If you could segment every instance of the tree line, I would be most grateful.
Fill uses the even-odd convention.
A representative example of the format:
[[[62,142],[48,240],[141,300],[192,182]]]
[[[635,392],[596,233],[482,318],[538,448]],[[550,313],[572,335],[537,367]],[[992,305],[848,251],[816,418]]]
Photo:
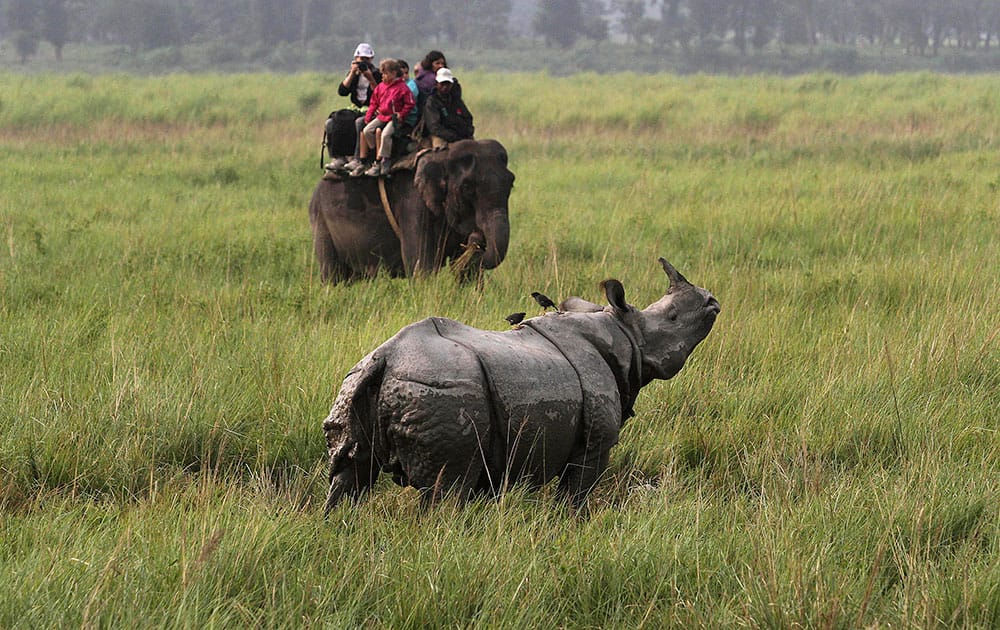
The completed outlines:
[[[124,46],[133,52],[195,44],[221,44],[245,50],[297,44],[305,45],[366,39],[408,47],[501,48],[532,40],[547,46],[569,49],[583,40],[599,42],[615,38],[655,52],[710,50],[729,43],[743,55],[769,47],[834,45],[884,47],[901,46],[914,55],[936,55],[944,47],[988,51],[1000,43],[1000,0],[433,0],[147,0],[1,0],[0,36],[11,44],[23,62],[36,53],[40,42],[50,42],[59,60],[67,42]]]

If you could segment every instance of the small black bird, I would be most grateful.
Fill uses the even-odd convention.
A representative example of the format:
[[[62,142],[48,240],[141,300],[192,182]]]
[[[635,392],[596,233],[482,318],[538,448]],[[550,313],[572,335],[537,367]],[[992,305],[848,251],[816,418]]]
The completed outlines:
[[[505,317],[505,319],[511,326],[515,328],[519,328],[521,323],[524,319],[527,313],[523,312],[516,312],[518,313],[513,313]]]
[[[552,300],[546,296],[538,292],[532,292],[531,295],[534,299],[543,309],[543,314],[549,307],[554,308],[558,313],[558,308]]]

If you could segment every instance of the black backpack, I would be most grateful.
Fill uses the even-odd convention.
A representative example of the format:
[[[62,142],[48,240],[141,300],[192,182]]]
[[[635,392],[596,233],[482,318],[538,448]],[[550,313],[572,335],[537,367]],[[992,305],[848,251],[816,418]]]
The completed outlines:
[[[355,123],[356,119],[364,115],[361,111],[347,109],[341,109],[330,113],[325,123],[325,128],[323,142],[321,149],[320,167],[323,168],[324,162],[324,150],[330,157],[345,156],[352,156],[355,150],[357,135]]]

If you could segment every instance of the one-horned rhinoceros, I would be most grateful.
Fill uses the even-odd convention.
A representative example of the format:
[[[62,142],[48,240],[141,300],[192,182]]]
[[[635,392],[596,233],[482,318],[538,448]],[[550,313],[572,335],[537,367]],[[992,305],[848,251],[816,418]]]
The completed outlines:
[[[501,332],[475,329],[452,320],[432,317],[405,327],[355,365],[345,379],[331,411],[323,423],[330,460],[330,485],[326,508],[328,512],[346,495],[356,497],[368,490],[382,471],[391,473],[397,484],[419,488],[425,501],[444,491],[455,491],[461,501],[478,494],[495,495],[516,481],[535,488],[559,476],[559,491],[580,506],[608,464],[609,451],[618,441],[621,427],[629,416],[640,388],[653,380],[675,377],[696,345],[708,335],[721,308],[709,291],[691,284],[663,258],[659,259],[670,281],[665,295],[642,311],[628,304],[620,281],[602,282],[610,305],[605,308],[576,297],[563,302],[562,311],[526,320],[515,329]]]

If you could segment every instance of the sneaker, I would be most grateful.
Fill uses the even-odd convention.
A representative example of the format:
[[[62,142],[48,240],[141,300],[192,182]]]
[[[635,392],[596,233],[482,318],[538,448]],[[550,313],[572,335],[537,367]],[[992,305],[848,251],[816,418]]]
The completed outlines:
[[[352,164],[348,164],[345,168],[348,168],[348,169],[348,173],[350,177],[360,177],[365,175],[368,166],[362,163],[358,163],[357,167],[349,168]]]
[[[353,157],[344,164],[342,168],[348,171],[353,171],[360,167],[364,165],[362,161],[357,157]]]
[[[329,163],[325,165],[325,169],[335,171],[344,169],[347,164],[348,164],[349,158],[345,156],[340,156],[342,157],[338,157]]]
[[[380,162],[376,161],[368,170],[364,172],[364,175],[368,177],[378,177],[381,175],[382,167]]]

